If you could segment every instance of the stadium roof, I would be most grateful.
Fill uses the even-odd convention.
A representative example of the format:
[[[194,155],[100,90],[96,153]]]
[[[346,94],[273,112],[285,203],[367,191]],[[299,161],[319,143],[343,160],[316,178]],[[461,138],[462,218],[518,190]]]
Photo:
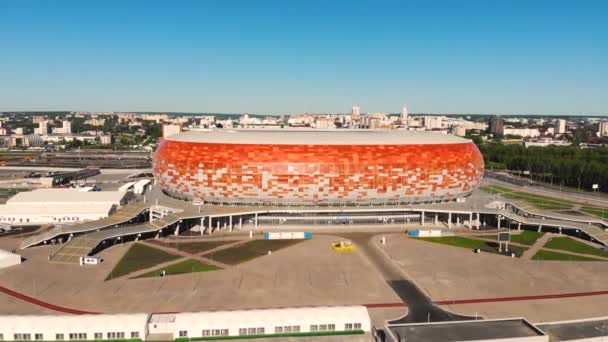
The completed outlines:
[[[174,141],[205,143],[244,144],[302,145],[399,145],[422,144],[449,144],[466,143],[471,141],[456,136],[441,133],[424,131],[384,130],[361,130],[339,129],[333,130],[299,129],[235,129],[217,129],[219,130],[195,131],[188,131],[170,136],[167,140]]]

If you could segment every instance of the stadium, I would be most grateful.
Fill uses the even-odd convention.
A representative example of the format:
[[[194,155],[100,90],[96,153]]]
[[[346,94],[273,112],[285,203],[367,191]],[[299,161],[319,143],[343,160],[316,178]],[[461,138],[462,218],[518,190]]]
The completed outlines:
[[[483,158],[477,147],[469,140],[450,135],[430,132],[366,130],[284,130],[227,130],[189,131],[170,136],[161,142],[155,156],[154,171],[157,182],[166,194],[179,199],[198,200],[214,204],[289,206],[315,205],[328,206],[392,205],[448,201],[469,195],[480,183],[484,169]]]

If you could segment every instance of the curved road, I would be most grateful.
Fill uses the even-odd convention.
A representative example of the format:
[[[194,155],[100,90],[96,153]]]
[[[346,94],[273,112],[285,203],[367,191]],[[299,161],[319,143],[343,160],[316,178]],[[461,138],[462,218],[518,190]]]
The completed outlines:
[[[382,275],[388,284],[408,307],[408,314],[402,318],[389,322],[392,323],[411,323],[463,320],[474,319],[474,317],[462,316],[447,311],[433,304],[432,300],[411,281],[405,278],[398,267],[379,250],[374,244],[372,240],[374,235],[367,233],[349,233],[340,235],[351,240],[370,261]]]

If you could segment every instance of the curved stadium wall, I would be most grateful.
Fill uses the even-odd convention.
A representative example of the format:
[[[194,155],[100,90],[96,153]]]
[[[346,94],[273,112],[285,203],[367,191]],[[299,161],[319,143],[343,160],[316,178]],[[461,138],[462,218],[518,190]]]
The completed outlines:
[[[332,132],[329,138],[318,132],[307,134],[299,131],[293,139],[285,132],[275,133],[259,131],[241,133],[237,131],[217,132],[188,132],[175,135],[161,141],[154,158],[154,174],[163,191],[173,197],[190,200],[201,199],[207,203],[257,205],[383,205],[444,201],[466,196],[478,187],[483,173],[483,159],[477,147],[471,141],[455,137],[445,138],[443,134],[399,132],[406,138],[395,137],[395,132],[368,136],[345,130]],[[365,143],[353,144],[348,141],[362,139]]]

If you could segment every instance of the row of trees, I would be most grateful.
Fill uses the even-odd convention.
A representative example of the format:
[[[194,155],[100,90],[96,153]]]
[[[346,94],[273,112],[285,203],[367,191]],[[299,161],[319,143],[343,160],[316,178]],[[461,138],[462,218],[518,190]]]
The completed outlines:
[[[600,191],[608,192],[608,147],[585,149],[573,146],[525,147],[521,145],[504,145],[500,143],[478,144],[484,158],[487,169],[498,168],[503,168],[513,172],[530,173],[530,177],[535,180],[581,188],[589,191],[593,184],[599,184]]]

